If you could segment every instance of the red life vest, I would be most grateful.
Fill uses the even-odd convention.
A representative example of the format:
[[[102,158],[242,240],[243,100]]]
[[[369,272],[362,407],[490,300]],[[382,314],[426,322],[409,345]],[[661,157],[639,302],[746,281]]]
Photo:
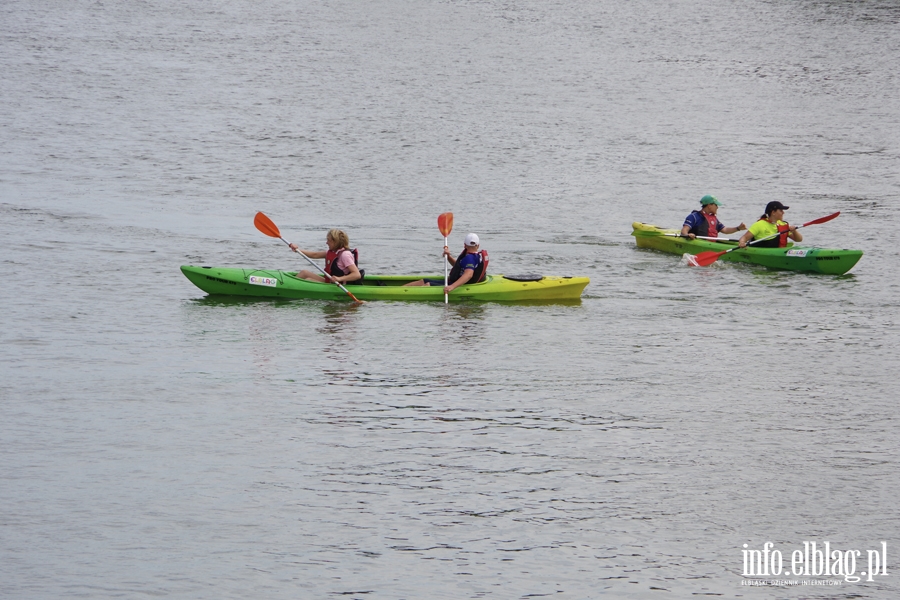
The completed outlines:
[[[788,224],[778,226],[778,230],[781,235],[778,237],[779,243],[779,247],[786,247],[790,228],[789,224]]]
[[[769,239],[754,245],[760,247],[781,248],[786,247],[790,228],[789,224],[782,225],[777,225],[777,230],[780,235],[771,239]],[[759,221],[765,221],[768,220],[764,218]]]
[[[718,221],[716,215],[707,213],[701,211],[701,214],[705,217],[707,226],[707,232],[704,234],[699,234],[708,237],[714,237],[714,238],[718,236]]]
[[[325,272],[334,276],[342,276],[347,275],[349,271],[345,272],[338,267],[337,260],[343,252],[351,252],[354,259],[354,264],[358,265],[358,253],[357,249],[349,250],[345,248],[342,248],[336,251],[329,250],[326,252],[325,263]]]
[[[698,213],[705,219],[688,231],[696,236],[707,237],[718,237],[718,221],[716,215],[711,214],[701,211],[692,211]]]

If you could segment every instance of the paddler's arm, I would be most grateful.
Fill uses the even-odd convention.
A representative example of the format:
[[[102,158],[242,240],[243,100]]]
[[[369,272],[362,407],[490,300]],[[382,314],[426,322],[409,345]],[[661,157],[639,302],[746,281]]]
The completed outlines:
[[[748,243],[754,239],[754,235],[748,230],[739,240],[739,248],[745,248],[748,244]]]
[[[361,274],[358,268],[355,264],[351,264],[348,268],[350,272],[343,276],[331,276],[331,280],[336,282],[343,283],[347,283],[361,279]]]
[[[312,251],[300,249],[298,247],[295,243],[288,244],[292,250],[296,252],[300,252],[310,258],[321,259],[326,257],[327,252],[323,251]]]
[[[467,283],[471,279],[474,274],[474,269],[465,269],[463,273],[457,281],[450,285],[444,287],[444,294],[448,294],[456,288]]]
[[[746,225],[742,222],[739,226],[735,227],[725,227],[720,231],[724,234],[730,234],[747,229]]]
[[[690,239],[695,239],[695,234],[693,234],[689,233],[690,229],[690,225],[686,224],[682,227],[681,234],[682,237],[687,237]]]
[[[801,242],[803,239],[802,234],[798,231],[796,227],[790,226],[788,237],[789,237],[796,242]]]

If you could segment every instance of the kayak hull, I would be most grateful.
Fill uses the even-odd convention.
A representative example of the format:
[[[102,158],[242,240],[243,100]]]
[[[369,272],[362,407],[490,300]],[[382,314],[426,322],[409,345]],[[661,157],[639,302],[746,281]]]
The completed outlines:
[[[295,272],[272,270],[195,266],[181,266],[182,273],[200,289],[211,295],[246,296],[271,298],[337,300],[351,300],[347,294],[334,284],[314,282],[298,279]],[[578,300],[589,281],[587,277],[541,277],[537,280],[523,281],[509,279],[501,275],[489,275],[479,284],[461,285],[449,295],[449,302],[482,301],[510,302]],[[442,279],[443,275],[428,274],[424,275],[393,276],[366,275],[365,285],[347,285],[347,289],[360,300],[444,301],[443,287],[437,286],[423,286],[403,287],[403,284],[423,278]]]
[[[861,250],[806,247],[790,244],[784,248],[758,248],[751,246],[721,255],[717,260],[725,262],[741,262],[759,265],[774,269],[841,275],[853,268],[863,255]],[[657,226],[634,222],[632,235],[636,238],[637,247],[650,248],[679,255],[688,254],[694,255],[706,251],[720,252],[737,246],[735,241],[726,241],[692,240],[671,235],[680,233],[680,230],[659,228]]]

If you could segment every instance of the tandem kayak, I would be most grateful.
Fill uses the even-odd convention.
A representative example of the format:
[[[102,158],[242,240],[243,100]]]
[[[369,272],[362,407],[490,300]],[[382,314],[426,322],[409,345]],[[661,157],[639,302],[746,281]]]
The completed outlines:
[[[719,260],[724,261],[750,263],[774,269],[788,270],[840,275],[846,273],[859,261],[864,253],[860,250],[806,247],[790,244],[783,248],[761,248],[750,246],[722,255]],[[723,239],[719,241],[697,239],[693,240],[679,236],[681,230],[673,229],[664,229],[644,223],[634,222],[632,235],[636,238],[637,247],[649,248],[680,255],[687,253],[694,255],[706,251],[720,252],[738,246],[736,241]]]
[[[285,271],[199,266],[181,266],[182,273],[200,289],[212,295],[249,296],[272,298],[297,298],[331,300],[349,300],[349,296],[334,284],[308,281],[296,277],[297,273]],[[529,301],[565,301],[578,300],[590,279],[586,277],[561,277],[534,275],[507,276],[499,275],[486,275],[484,281],[469,285],[462,285],[449,294],[449,302],[474,301],[518,302]],[[443,286],[403,287],[403,284],[424,278],[443,279],[443,275],[427,274],[402,276],[382,275],[365,275],[364,285],[347,285],[348,289],[360,300],[387,300],[444,301]]]

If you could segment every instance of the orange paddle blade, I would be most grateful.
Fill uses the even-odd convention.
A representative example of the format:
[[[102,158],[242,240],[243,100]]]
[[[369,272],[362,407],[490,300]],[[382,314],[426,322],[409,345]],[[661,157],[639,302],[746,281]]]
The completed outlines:
[[[278,228],[271,219],[261,212],[258,211],[254,219],[254,224],[259,231],[270,237],[280,238],[280,232]]]
[[[452,230],[453,224],[453,212],[447,212],[439,215],[438,220],[438,226],[440,231],[444,237],[448,237]]]
[[[711,251],[701,252],[693,257],[693,262],[698,266],[704,267],[712,264],[721,256],[728,252],[728,250],[719,252]]]

